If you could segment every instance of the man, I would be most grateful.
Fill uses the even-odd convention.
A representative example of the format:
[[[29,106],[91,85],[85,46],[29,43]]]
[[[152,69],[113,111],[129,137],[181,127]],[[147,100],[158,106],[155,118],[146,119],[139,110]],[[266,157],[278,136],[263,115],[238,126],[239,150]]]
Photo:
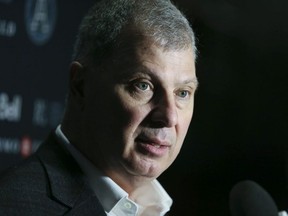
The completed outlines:
[[[197,87],[197,81],[195,73],[195,63],[196,51],[193,32],[184,16],[168,0],[105,0],[96,4],[84,18],[80,27],[75,47],[74,60],[71,65],[69,91],[65,113],[61,125],[53,132],[32,157],[19,167],[11,170],[0,181],[0,215],[126,215],[164,215],[169,211],[172,201],[156,178],[171,165],[178,154],[183,142],[193,114],[194,94]]]

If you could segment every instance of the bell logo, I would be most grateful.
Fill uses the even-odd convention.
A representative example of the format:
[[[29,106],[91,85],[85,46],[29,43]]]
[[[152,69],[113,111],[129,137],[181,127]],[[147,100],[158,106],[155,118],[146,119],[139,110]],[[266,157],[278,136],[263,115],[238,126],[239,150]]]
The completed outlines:
[[[46,43],[50,38],[51,37],[55,27],[56,17],[56,4],[55,0],[27,0],[26,3],[26,26],[27,32],[32,42],[33,42],[37,45],[42,45]]]
[[[22,97],[16,94],[10,102],[9,99],[8,95],[4,93],[0,93],[0,120],[4,120],[12,122],[18,122],[21,120],[22,102]]]

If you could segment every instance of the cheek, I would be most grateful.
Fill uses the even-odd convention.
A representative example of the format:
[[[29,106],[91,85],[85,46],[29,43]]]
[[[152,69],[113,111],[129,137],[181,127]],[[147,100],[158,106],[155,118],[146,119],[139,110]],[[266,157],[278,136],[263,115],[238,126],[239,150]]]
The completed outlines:
[[[141,123],[145,118],[149,112],[149,108],[147,104],[146,105],[140,104],[135,100],[127,95],[122,95],[120,94],[118,98],[119,104],[118,111],[115,108],[115,112],[118,112],[117,115],[122,119],[123,126],[130,128],[134,128],[140,125]]]
[[[123,113],[122,114],[123,118],[120,135],[122,139],[122,157],[127,159],[130,160],[134,155],[135,147],[134,142],[135,144],[135,140],[141,129],[141,124],[143,120],[144,112],[143,110],[138,108],[133,109],[129,108],[131,109],[125,109]]]
[[[178,129],[177,127],[178,139],[178,143],[179,141],[181,146],[183,142],[185,138],[185,137],[187,134],[192,117],[192,112],[189,112],[180,119],[179,120]]]
[[[179,124],[176,130],[177,130],[177,139],[175,147],[171,153],[171,163],[175,160],[179,153],[181,149],[185,139],[189,126],[189,122],[191,121],[184,120],[182,124]]]
[[[137,134],[137,130],[140,126],[141,124],[144,120],[148,112],[144,107],[125,107],[125,109],[123,109],[122,116],[123,121],[121,122],[123,123],[122,128],[125,130],[126,136],[134,136],[134,138]]]

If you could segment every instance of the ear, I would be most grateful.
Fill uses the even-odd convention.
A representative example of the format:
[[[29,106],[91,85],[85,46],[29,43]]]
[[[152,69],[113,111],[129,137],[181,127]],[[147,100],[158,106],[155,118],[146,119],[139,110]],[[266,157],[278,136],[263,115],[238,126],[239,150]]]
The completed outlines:
[[[82,64],[76,61],[75,61],[71,63],[70,70],[70,80],[69,84],[70,88],[70,97],[73,98],[73,101],[80,105],[83,105],[84,93],[84,84],[85,70]]]

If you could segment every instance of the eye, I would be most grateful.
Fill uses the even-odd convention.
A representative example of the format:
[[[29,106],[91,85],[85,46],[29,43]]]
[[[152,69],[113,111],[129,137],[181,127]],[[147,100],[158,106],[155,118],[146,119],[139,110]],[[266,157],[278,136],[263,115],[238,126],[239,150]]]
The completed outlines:
[[[143,103],[149,102],[152,97],[153,97],[154,91],[154,87],[152,83],[149,80],[145,79],[138,79],[136,80],[132,80],[128,86],[129,87],[128,90],[131,97],[140,102]]]
[[[140,90],[143,91],[150,90],[151,89],[150,84],[146,82],[141,81],[139,82],[134,83],[134,86]]]
[[[181,98],[184,99],[189,97],[191,93],[187,90],[178,90],[180,91],[176,92],[176,95]]]

